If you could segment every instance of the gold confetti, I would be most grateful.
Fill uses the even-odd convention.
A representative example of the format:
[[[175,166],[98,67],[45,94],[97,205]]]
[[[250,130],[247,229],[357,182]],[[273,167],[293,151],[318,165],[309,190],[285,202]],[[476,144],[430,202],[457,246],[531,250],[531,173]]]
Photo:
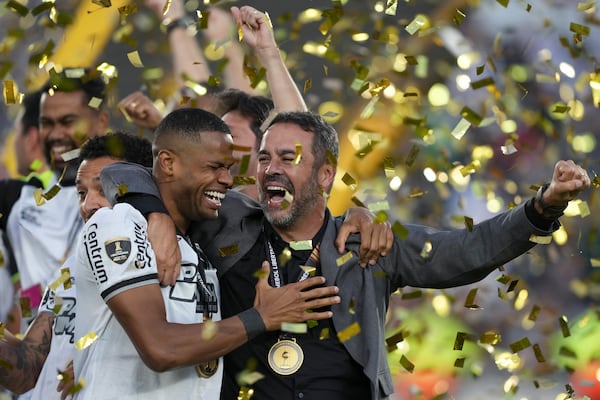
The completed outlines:
[[[223,257],[230,256],[238,253],[239,249],[238,248],[238,243],[229,246],[218,248],[219,255]]]
[[[501,146],[501,148],[502,154],[507,155],[513,154],[517,152],[518,151],[515,146],[511,143],[507,143],[506,145]]]
[[[118,196],[121,197],[128,193],[128,188],[127,184],[123,183],[118,185],[117,190]]]
[[[467,231],[471,232],[473,231],[474,223],[473,219],[467,216],[464,216],[464,223],[467,230]]]
[[[495,345],[501,342],[501,335],[497,332],[493,331],[488,331],[479,336],[479,341],[483,344]]]
[[[9,0],[5,5],[5,7],[15,12],[21,16],[21,17],[25,17],[28,13],[29,11],[27,7],[23,5],[19,2],[15,0]]]
[[[283,322],[281,325],[281,331],[286,332],[298,334],[303,334],[308,332],[308,328],[306,323],[291,323]]]
[[[457,332],[453,348],[453,350],[461,350],[463,349],[464,343],[468,336],[468,334],[464,332]]]
[[[3,90],[5,104],[9,105],[10,104],[17,104],[17,98],[19,97],[18,95],[16,86],[13,80],[5,80],[4,83],[4,92]]]
[[[530,346],[531,346],[531,344],[528,338],[526,337],[522,339],[512,343],[509,346],[512,352],[516,353]]]
[[[455,25],[459,26],[463,21],[466,16],[461,10],[457,9],[456,9],[453,15],[452,20]]]
[[[506,8],[508,5],[509,4],[509,0],[496,0],[499,4]]]
[[[342,177],[341,179],[342,181],[350,190],[355,191],[357,188],[357,182],[351,175],[346,172]]]
[[[237,25],[238,41],[241,42],[242,42],[244,35],[244,33],[243,28],[241,23],[238,23]]]
[[[427,23],[427,22],[426,18],[422,15],[417,15],[405,28],[406,32],[407,32],[411,35],[413,35]]]
[[[477,309],[481,308],[479,306],[475,304],[475,298],[477,294],[478,288],[474,288],[469,291],[469,292],[465,300],[464,307],[466,308],[473,309]]]
[[[388,201],[384,200],[384,201],[369,203],[368,208],[372,213],[376,213],[380,211],[383,211],[391,209],[390,208]]]
[[[541,363],[546,362],[545,358],[543,355],[540,347],[539,344],[534,344],[533,347],[533,351],[537,361]]]
[[[358,207],[367,208],[367,206],[361,201],[356,197],[354,195],[351,199],[352,202]]]
[[[423,258],[429,258],[430,255],[433,248],[432,249],[432,245],[431,241],[427,240],[424,244],[422,249],[420,253],[420,256]]]
[[[536,321],[542,308],[537,305],[534,305],[528,317],[528,320],[532,321]]]
[[[539,244],[546,245],[550,244],[552,241],[552,236],[540,236],[532,234],[529,239],[531,242]]]
[[[248,154],[246,154],[242,156],[240,163],[239,171],[240,175],[245,175],[248,170],[249,165],[250,161],[250,155]]]
[[[454,363],[454,367],[461,368],[465,367],[464,366],[464,363],[466,359],[464,357],[462,358],[457,358]]]
[[[397,349],[397,344],[403,341],[405,336],[403,331],[401,331],[385,339],[386,344],[386,348],[388,352],[388,353],[393,351]]]
[[[302,157],[302,146],[300,143],[296,143],[295,146],[295,156],[293,162],[294,165],[298,165],[301,161]]]
[[[306,94],[310,89],[312,86],[312,81],[311,79],[307,79],[304,84],[303,94]]]
[[[404,162],[407,166],[411,167],[414,163],[417,158],[417,157],[420,152],[420,147],[416,144],[412,146]]]
[[[392,226],[392,232],[399,238],[403,240],[407,238],[409,234],[409,230],[400,223],[400,222],[396,221]]]
[[[95,332],[90,332],[85,335],[77,340],[74,345],[76,349],[80,351],[88,347],[96,341],[98,337],[97,336]]]
[[[92,97],[88,103],[88,106],[91,108],[98,110],[100,107],[103,101],[101,98],[93,97]]]
[[[0,339],[3,339],[5,335],[5,323],[0,321]]]
[[[30,302],[30,298],[28,297],[20,297],[19,300],[21,311],[21,316],[25,318],[33,317],[32,316],[32,312]]]
[[[55,291],[60,285],[64,285],[68,280],[70,283],[70,272],[69,268],[62,268],[61,271],[61,275],[54,281],[48,285],[51,290]]]
[[[395,17],[397,10],[397,0],[387,0],[385,10],[385,14],[388,15],[394,15]]]
[[[303,272],[308,274],[310,276],[314,276],[316,272],[316,267],[311,266],[301,265],[300,267],[303,271]]]
[[[144,67],[141,59],[139,54],[137,50],[127,53],[127,57],[130,63],[136,68],[142,68]]]
[[[582,201],[578,203],[579,215],[580,213],[581,218],[584,218],[592,214],[591,213],[591,212],[587,202],[582,200]]]
[[[237,400],[249,400],[253,397],[254,391],[255,390],[251,388],[246,386],[241,386],[237,396]],[[263,375],[257,372],[256,373],[261,375],[261,380],[264,376]]]
[[[461,118],[461,119],[453,129],[451,132],[452,136],[459,140],[464,136],[469,128],[470,128],[471,124],[469,121],[464,118]]]
[[[590,258],[590,262],[592,267],[600,267],[600,258]]]
[[[337,334],[338,340],[342,343],[343,343],[349,340],[353,337],[360,333],[361,331],[360,324],[359,326],[358,322],[355,322],[343,329]]]
[[[103,7],[107,8],[112,6],[111,0],[92,0],[92,3],[100,6]]]
[[[590,27],[572,22],[570,24],[570,31],[575,33],[579,35],[588,36],[589,36],[590,32]]]
[[[323,328],[320,333],[319,338],[320,340],[324,340],[329,339],[330,335],[330,331],[329,328]]]
[[[323,10],[321,14],[325,19],[319,27],[319,30],[324,37],[329,31],[341,18],[343,14],[342,4],[340,0],[333,0],[333,4],[334,8],[330,9]]]
[[[403,292],[401,298],[404,300],[421,298],[422,296],[422,290],[413,290],[415,291],[407,292],[408,293]]]
[[[407,359],[403,354],[400,359],[400,363],[403,368],[407,371],[411,373],[414,371],[414,364]]]
[[[290,249],[286,247],[279,256],[278,259],[278,261],[282,268],[283,267],[284,267],[291,258],[292,256],[291,250]]]
[[[356,298],[352,297],[349,304],[348,308],[348,312],[353,315],[355,314],[355,299]]]
[[[297,251],[302,250],[312,250],[313,248],[312,240],[304,240],[300,241],[294,241],[290,242],[290,246],[292,249]]]
[[[354,154],[358,159],[362,159],[363,158],[370,153],[373,149],[373,144],[375,144],[378,142],[369,142],[367,145],[360,149]]]
[[[569,329],[567,320],[565,316],[561,316],[563,317],[559,318],[559,323],[563,337],[568,337],[571,335]]]
[[[203,327],[201,335],[201,339],[207,341],[212,339],[216,336],[218,328],[216,323],[212,320],[209,319],[203,322]]]
[[[353,258],[353,253],[350,251],[339,257],[336,260],[336,265],[339,267],[346,263]]]
[[[475,90],[476,90],[483,87],[493,85],[494,83],[494,79],[490,77],[489,77],[477,81],[471,82],[471,88]]]
[[[470,108],[466,106],[461,110],[461,116],[473,125],[478,126],[480,125],[483,120],[483,119],[480,115]]]
[[[513,280],[512,282],[511,280],[509,287],[507,289],[507,293],[514,291],[518,283],[518,280]]]
[[[379,224],[384,223],[389,220],[389,218],[386,212],[382,210],[375,212],[375,214],[374,223]]]
[[[384,171],[386,178],[394,178],[396,175],[395,168],[395,164],[394,160],[390,157],[384,157],[383,163]]]
[[[233,178],[233,183],[235,186],[246,185],[254,185],[256,182],[256,177],[252,176],[236,176],[234,177]]]

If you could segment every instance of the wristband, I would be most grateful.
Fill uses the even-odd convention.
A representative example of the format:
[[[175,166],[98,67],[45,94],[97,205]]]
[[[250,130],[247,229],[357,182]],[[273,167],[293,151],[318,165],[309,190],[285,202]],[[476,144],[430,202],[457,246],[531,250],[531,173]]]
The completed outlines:
[[[250,308],[236,315],[240,318],[244,326],[249,340],[253,339],[260,334],[265,332],[266,328],[262,319],[258,311],[254,308]]]
[[[168,35],[174,30],[178,28],[182,28],[187,30],[188,27],[193,24],[193,21],[192,21],[186,17],[181,17],[183,18],[178,18],[173,20],[166,25],[166,34]]]
[[[555,220],[562,216],[565,209],[567,205],[559,206],[551,206],[545,203],[543,199],[543,195],[550,185],[550,184],[546,183],[539,188],[535,198],[535,200],[542,210],[542,216],[547,219]]]

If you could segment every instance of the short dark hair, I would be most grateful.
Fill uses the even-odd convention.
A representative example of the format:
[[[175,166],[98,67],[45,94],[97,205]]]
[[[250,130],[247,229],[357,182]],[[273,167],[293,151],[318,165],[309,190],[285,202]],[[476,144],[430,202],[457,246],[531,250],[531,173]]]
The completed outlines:
[[[53,68],[50,72],[50,77],[49,81],[41,91],[48,93],[52,91],[68,92],[72,92],[80,90],[84,92],[84,101],[87,106],[92,98],[96,98],[102,100],[98,109],[105,107],[105,102],[107,85],[101,71],[93,68],[65,68],[60,72],[56,72]]]
[[[104,135],[96,136],[88,140],[81,146],[79,157],[80,161],[87,160],[91,160],[103,157],[109,157],[125,161],[142,165],[146,167],[152,167],[152,146],[150,141],[146,138],[122,131],[117,131]]]
[[[336,167],[339,154],[339,142],[338,135],[334,128],[319,115],[308,111],[295,111],[291,112],[283,112],[276,115],[274,119],[270,122],[269,127],[279,123],[288,123],[297,125],[305,131],[314,133],[314,138],[311,151],[312,150],[315,161],[314,168],[318,169],[321,166],[328,163]]]
[[[217,112],[221,117],[231,111],[237,111],[243,116],[251,120],[250,127],[257,139],[257,146],[259,145],[264,132],[260,129],[262,125],[274,108],[274,104],[272,100],[264,96],[252,95],[238,89],[231,88],[217,94]]]
[[[221,132],[225,134],[230,134],[230,130],[223,120],[213,113],[197,108],[181,108],[171,112],[164,117],[156,129],[154,135],[154,145],[159,146],[162,138],[172,137],[198,143],[201,141],[201,132]]]
[[[22,103],[23,107],[23,112],[21,117],[21,121],[23,128],[23,133],[25,133],[31,128],[35,128],[39,127],[40,101],[42,93],[42,89],[37,91],[28,93],[24,95],[24,98]]]

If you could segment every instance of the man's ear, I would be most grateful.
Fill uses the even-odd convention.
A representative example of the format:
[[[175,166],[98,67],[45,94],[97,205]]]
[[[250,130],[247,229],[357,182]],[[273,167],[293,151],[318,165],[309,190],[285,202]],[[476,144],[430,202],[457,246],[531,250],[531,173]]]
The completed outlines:
[[[336,174],[336,168],[330,164],[326,163],[319,168],[318,177],[319,184],[325,192],[329,192],[335,178]]]
[[[163,176],[168,177],[173,176],[175,167],[175,163],[176,155],[167,149],[163,149],[158,151],[156,158],[156,163],[155,163],[158,167],[160,171]]]
[[[98,119],[99,125],[100,123],[101,128],[100,132],[105,132],[107,131],[109,127],[110,117],[107,111],[102,111],[99,116]]]

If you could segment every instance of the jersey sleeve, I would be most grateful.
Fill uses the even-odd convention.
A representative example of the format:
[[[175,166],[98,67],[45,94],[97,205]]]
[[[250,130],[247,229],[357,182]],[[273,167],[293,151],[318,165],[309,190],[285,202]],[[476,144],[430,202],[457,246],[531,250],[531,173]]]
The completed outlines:
[[[117,204],[113,209],[104,208],[97,211],[84,227],[82,247],[87,265],[105,303],[116,295],[127,290],[144,285],[158,283],[155,257],[147,236],[147,222],[139,212],[126,204]]]

